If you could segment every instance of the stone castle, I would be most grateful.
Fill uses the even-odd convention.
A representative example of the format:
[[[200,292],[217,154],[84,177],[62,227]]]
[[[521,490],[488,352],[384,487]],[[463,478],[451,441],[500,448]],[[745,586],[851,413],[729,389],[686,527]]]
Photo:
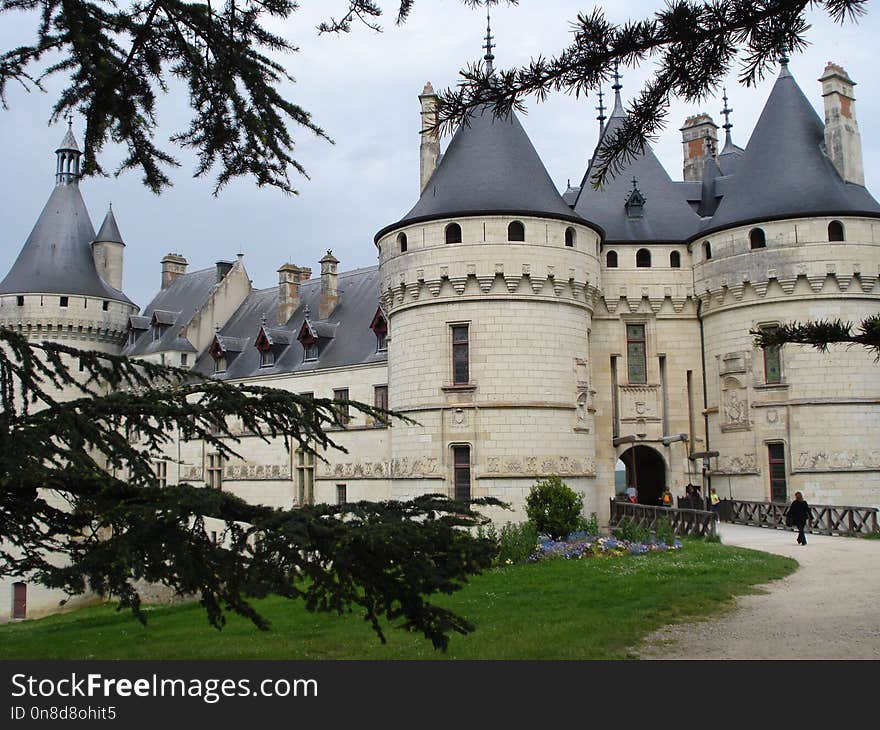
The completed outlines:
[[[409,212],[374,235],[379,266],[345,272],[330,251],[320,260],[320,278],[304,265],[282,264],[277,287],[253,288],[242,258],[189,272],[185,256],[172,252],[161,260],[161,290],[142,312],[121,292],[124,242],[111,209],[96,236],[78,187],[80,152],[70,131],[57,151],[56,185],[20,255],[0,286],[0,324],[29,336],[187,367],[214,377],[387,406],[418,422],[388,426],[355,416],[334,437],[349,453],[327,452],[325,462],[243,434],[240,460],[224,460],[197,441],[178,441],[156,458],[157,478],[163,483],[200,483],[280,508],[317,502],[398,499],[439,492],[458,497],[495,496],[514,507],[491,515],[501,523],[521,518],[525,496],[537,479],[556,473],[585,497],[585,512],[607,515],[619,459],[641,502],[656,504],[664,488],[681,495],[687,483],[712,484],[723,498],[786,502],[799,489],[814,503],[880,506],[880,445],[872,435],[880,426],[880,370],[865,350],[833,346],[826,355],[800,346],[758,350],[749,331],[795,320],[834,318],[856,322],[880,309],[880,206],[865,187],[852,81],[842,67],[829,63],[820,79],[826,119],[820,119],[784,63],[746,148],[733,144],[726,101],[723,144],[711,116],[693,115],[682,127],[684,181],[673,181],[648,146],[600,190],[590,184],[593,162],[587,160],[582,184],[559,193],[519,121],[477,109],[442,152],[433,126],[436,98],[429,83],[422,92],[421,195]],[[626,119],[617,78],[613,111],[601,119],[603,139]],[[21,585],[0,587],[0,617],[8,616]],[[34,587],[29,612],[37,612],[50,596]]]

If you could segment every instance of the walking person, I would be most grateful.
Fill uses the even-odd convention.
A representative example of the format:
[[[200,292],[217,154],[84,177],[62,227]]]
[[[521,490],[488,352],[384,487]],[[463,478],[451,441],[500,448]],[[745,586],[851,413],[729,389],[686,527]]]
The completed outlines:
[[[796,526],[798,530],[797,544],[806,546],[807,542],[804,531],[807,521],[812,521],[811,511],[801,492],[797,491],[795,494],[795,499],[789,507],[786,517],[786,524],[789,526]]]

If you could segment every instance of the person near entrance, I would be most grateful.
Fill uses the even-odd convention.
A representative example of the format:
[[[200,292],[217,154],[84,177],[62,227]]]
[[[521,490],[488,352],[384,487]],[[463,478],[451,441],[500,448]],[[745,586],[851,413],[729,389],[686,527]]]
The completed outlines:
[[[796,491],[794,500],[789,507],[786,516],[786,525],[798,527],[798,531],[797,544],[804,546],[807,544],[804,530],[807,522],[812,520],[812,516],[810,508],[800,491]]]
[[[710,503],[710,511],[717,512],[721,501],[714,487],[710,487],[709,501]]]
[[[664,491],[661,498],[661,502],[662,506],[667,507],[672,507],[673,503],[672,496],[670,491],[667,487]]]

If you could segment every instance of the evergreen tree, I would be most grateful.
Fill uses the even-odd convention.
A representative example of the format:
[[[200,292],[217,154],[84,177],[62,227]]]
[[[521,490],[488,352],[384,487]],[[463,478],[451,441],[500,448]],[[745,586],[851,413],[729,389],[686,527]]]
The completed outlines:
[[[226,610],[237,612],[264,629],[269,626],[250,601],[271,593],[303,601],[309,610],[345,612],[359,609],[384,641],[380,618],[424,634],[437,647],[445,647],[452,632],[467,633],[474,627],[464,618],[431,602],[430,595],[458,590],[468,577],[490,567],[497,546],[465,529],[486,522],[473,507],[496,500],[457,503],[436,494],[405,502],[373,502],[280,509],[250,504],[225,491],[186,484],[160,487],[152,464],[162,448],[177,437],[203,440],[210,449],[232,457],[241,432],[312,451],[319,459],[325,449],[341,449],[326,427],[343,426],[337,402],[263,387],[236,385],[195,377],[186,371],[52,343],[35,344],[10,331],[0,329],[0,578],[21,578],[75,595],[90,591],[113,598],[144,621],[138,588],[140,581],[165,585],[180,594],[198,596],[212,625],[222,627]],[[391,415],[353,400],[348,406],[382,421]],[[205,525],[209,517],[224,525],[216,542]]]
[[[181,79],[188,87],[193,116],[189,127],[170,141],[199,153],[198,176],[219,167],[215,192],[237,176],[248,175],[257,183],[295,193],[290,170],[307,177],[305,169],[295,158],[291,125],[329,139],[307,111],[281,93],[281,84],[292,79],[274,56],[297,51],[292,42],[267,28],[267,21],[289,20],[299,5],[293,0],[225,0],[216,3],[179,0],[3,0],[0,13],[32,12],[36,33],[16,47],[0,52],[0,100],[5,101],[9,82],[40,89],[45,78],[60,74],[68,83],[53,106],[53,119],[75,110],[86,117],[84,174],[101,173],[100,154],[108,140],[124,144],[128,152],[119,170],[141,169],[145,184],[157,193],[170,183],[166,168],[178,164],[171,153],[155,144],[157,97],[167,91],[169,77]],[[440,95],[439,123],[448,128],[467,119],[469,109],[489,102],[499,115],[521,106],[526,95],[542,100],[552,90],[588,95],[608,81],[614,61],[633,66],[650,59],[658,63],[654,77],[631,105],[626,123],[605,143],[595,166],[595,185],[617,169],[663,126],[672,96],[694,102],[717,90],[718,81],[731,71],[739,54],[745,62],[740,81],[751,85],[776,63],[779,55],[798,51],[806,45],[807,10],[820,11],[842,23],[864,14],[867,0],[669,0],[653,16],[619,25],[609,22],[600,9],[576,17],[572,45],[551,56],[540,56],[523,68],[488,74],[485,65],[473,66],[463,71],[463,84]],[[320,25],[321,32],[349,32],[357,22],[376,29],[383,5],[373,0],[336,0],[343,14]],[[414,0],[387,0],[401,24],[417,4]],[[468,5],[516,4],[516,0],[460,0]]]
[[[821,352],[826,352],[830,344],[845,344],[862,346],[874,354],[876,361],[880,361],[880,314],[868,316],[857,325],[850,322],[845,323],[840,320],[820,320],[802,323],[795,322],[772,328],[755,329],[750,331],[754,338],[755,345],[762,348],[777,347],[790,343],[811,345]]]

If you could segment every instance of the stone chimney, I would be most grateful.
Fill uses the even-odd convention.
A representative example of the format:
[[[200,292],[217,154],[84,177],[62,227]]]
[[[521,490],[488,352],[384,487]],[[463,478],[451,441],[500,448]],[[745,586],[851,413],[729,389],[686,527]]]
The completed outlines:
[[[218,261],[215,263],[216,269],[216,282],[219,283],[221,282],[233,267],[233,263],[226,261]]]
[[[424,190],[431,176],[436,168],[440,152],[440,137],[438,128],[430,129],[437,122],[437,97],[430,82],[427,82],[419,98],[421,109],[420,175],[420,193]]]
[[[826,152],[843,180],[850,183],[864,185],[864,177],[861,141],[855,111],[854,83],[842,67],[829,61],[820,79],[825,111],[825,128],[824,132]]]
[[[682,133],[683,153],[683,180],[688,181],[699,181],[703,179],[704,168],[707,160],[717,154],[717,133],[718,127],[708,114],[702,113],[686,119],[684,126],[680,129]]]
[[[184,257],[177,253],[169,253],[161,260],[162,268],[162,278],[161,289],[166,289],[180,276],[185,275],[188,263]]]
[[[327,254],[320,260],[321,268],[321,294],[319,308],[319,319],[323,320],[328,318],[334,310],[338,301],[337,274],[337,266],[339,262],[332,254],[332,250],[328,249]]]
[[[278,307],[276,313],[276,323],[280,325],[286,324],[298,308],[301,302],[300,291],[300,284],[311,277],[311,269],[294,265],[290,263],[286,263],[278,269],[279,279],[279,288]]]

